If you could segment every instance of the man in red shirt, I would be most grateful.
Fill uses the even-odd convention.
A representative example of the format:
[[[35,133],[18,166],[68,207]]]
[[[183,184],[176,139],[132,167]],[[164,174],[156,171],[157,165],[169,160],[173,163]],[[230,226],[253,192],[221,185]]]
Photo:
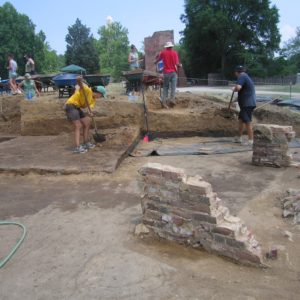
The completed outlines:
[[[167,42],[164,47],[165,49],[161,51],[156,61],[156,63],[161,60],[163,61],[163,75],[164,73],[163,89],[162,106],[165,108],[169,108],[168,104],[175,105],[175,97],[177,81],[177,71],[178,67],[181,67],[178,56],[177,52],[173,48],[174,46],[172,42]],[[170,88],[170,98],[168,98],[169,92]]]

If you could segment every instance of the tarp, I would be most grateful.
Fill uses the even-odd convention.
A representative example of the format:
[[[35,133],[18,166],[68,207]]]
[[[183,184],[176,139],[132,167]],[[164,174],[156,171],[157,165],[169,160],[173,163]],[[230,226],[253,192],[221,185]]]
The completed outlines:
[[[86,73],[86,69],[83,68],[77,65],[72,64],[67,66],[66,66],[61,69],[62,72],[71,73],[77,73],[81,74]]]
[[[164,139],[159,140],[146,143],[142,141],[138,144],[136,148],[129,155],[135,157],[159,156],[194,155],[203,155],[222,154],[226,154],[242,152],[252,151],[252,146],[233,143],[231,138],[229,139],[225,138],[223,139],[216,139],[209,141],[204,142],[192,143],[186,141],[182,141],[182,144],[174,144],[174,140]],[[289,148],[300,148],[300,140],[294,139],[289,144]]]

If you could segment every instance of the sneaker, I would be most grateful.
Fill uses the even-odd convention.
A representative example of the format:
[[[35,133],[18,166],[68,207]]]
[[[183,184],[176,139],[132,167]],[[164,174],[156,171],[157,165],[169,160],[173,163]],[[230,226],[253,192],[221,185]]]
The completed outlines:
[[[77,147],[75,147],[75,150],[74,148],[73,153],[86,153],[88,150],[84,147],[81,145]]]
[[[234,139],[234,143],[237,143],[242,144],[243,142],[242,137],[240,136],[236,136]]]
[[[95,148],[95,144],[90,142],[88,142],[82,145],[84,148],[88,150],[91,149]]]
[[[249,140],[244,142],[243,141],[242,146],[248,146],[252,147],[253,145],[253,140]]]
[[[166,109],[169,109],[169,106],[167,104],[163,103],[162,102],[162,107]]]

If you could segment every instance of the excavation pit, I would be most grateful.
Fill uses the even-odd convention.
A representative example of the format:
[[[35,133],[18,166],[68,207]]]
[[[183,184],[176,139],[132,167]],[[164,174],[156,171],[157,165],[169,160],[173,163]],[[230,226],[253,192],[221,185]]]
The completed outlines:
[[[20,294],[32,299],[38,295],[45,298],[60,298],[72,298],[79,285],[80,297],[113,299],[117,298],[149,298],[166,299],[177,297],[184,299],[199,298],[199,290],[204,298],[219,297],[226,299],[243,299],[254,295],[258,299],[279,298],[297,299],[299,287],[299,230],[281,217],[282,210],[278,197],[288,188],[299,189],[298,169],[290,168],[275,169],[266,167],[257,167],[251,164],[251,151],[225,154],[197,155],[126,156],[130,143],[132,147],[143,138],[146,130],[142,103],[129,103],[126,96],[112,95],[97,105],[97,123],[100,129],[108,138],[106,143],[81,156],[70,153],[73,144],[72,127],[65,119],[62,101],[50,95],[31,102],[20,102],[16,125],[20,127],[17,133],[1,132],[2,136],[17,136],[17,138],[0,143],[1,181],[0,219],[21,221],[28,228],[28,237],[10,262],[2,270],[1,292],[4,298],[18,299]],[[278,259],[267,263],[272,267],[264,270],[239,266],[217,256],[160,239],[140,239],[133,235],[135,226],[141,219],[141,200],[137,171],[148,162],[159,163],[185,169],[192,176],[199,174],[206,181],[212,184],[213,188],[233,215],[244,220],[261,243],[263,255],[275,246],[278,251]],[[150,132],[169,146],[192,145],[205,142],[206,146],[225,145],[235,133],[236,121],[226,120],[223,128],[206,119],[204,103],[200,109],[176,108],[166,111],[159,108],[149,110]],[[0,232],[1,245],[11,245],[17,237],[5,230]],[[283,231],[289,231],[293,237],[293,243],[283,235]],[[178,97],[198,98],[202,97],[179,93]],[[215,106],[227,107],[216,101]],[[293,118],[286,118],[283,122],[290,122]],[[1,127],[4,131],[4,124],[0,118]],[[3,112],[8,113],[6,103]],[[61,174],[69,174],[69,176],[56,176]],[[269,117],[270,123],[275,120]],[[295,148],[292,152],[300,152]],[[163,125],[159,126],[160,119]]]

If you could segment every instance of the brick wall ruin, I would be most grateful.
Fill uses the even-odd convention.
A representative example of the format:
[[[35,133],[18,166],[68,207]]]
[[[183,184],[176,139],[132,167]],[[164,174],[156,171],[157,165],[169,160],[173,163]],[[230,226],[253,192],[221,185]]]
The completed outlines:
[[[197,248],[203,248],[208,251],[230,258],[238,262],[251,265],[261,265],[261,250],[259,245],[245,224],[238,218],[230,215],[228,208],[223,206],[222,202],[213,191],[211,184],[205,181],[199,176],[189,176],[185,174],[184,170],[156,163],[149,163],[141,168],[139,172],[142,176],[144,187],[144,193],[142,197],[143,223],[158,236]]]
[[[286,167],[290,165],[292,157],[289,152],[289,148],[288,143],[291,139],[295,137],[295,133],[293,130],[292,126],[284,126],[268,124],[256,124],[253,129],[254,133],[254,140],[252,162],[255,165],[262,165],[278,167]]]

